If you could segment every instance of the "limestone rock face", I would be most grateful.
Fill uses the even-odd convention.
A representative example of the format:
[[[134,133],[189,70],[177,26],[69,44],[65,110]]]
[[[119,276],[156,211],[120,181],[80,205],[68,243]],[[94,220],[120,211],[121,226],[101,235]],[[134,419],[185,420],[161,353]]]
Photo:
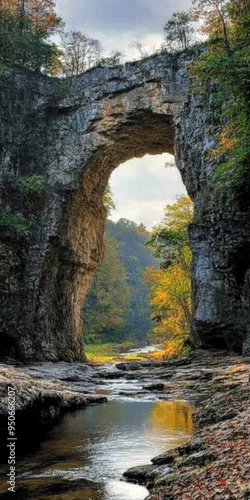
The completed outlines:
[[[1,199],[23,212],[29,224],[29,234],[2,227],[0,237],[0,306],[1,350],[4,355],[11,355],[22,359],[53,360],[82,359],[82,330],[81,307],[96,267],[104,255],[103,238],[105,211],[102,200],[104,191],[111,173],[121,163],[134,157],[141,157],[146,154],[175,153],[176,161],[185,185],[195,205],[195,221],[190,230],[191,245],[194,253],[193,276],[194,306],[192,340],[195,345],[232,345],[244,343],[246,351],[250,349],[247,333],[249,322],[249,210],[234,202],[228,202],[225,210],[210,189],[215,165],[209,159],[208,152],[215,143],[211,98],[213,90],[206,96],[193,96],[186,67],[188,61],[186,57],[160,55],[141,62],[128,64],[114,68],[96,68],[78,77],[63,81],[29,73],[15,67],[0,77],[0,93],[2,110],[0,151],[1,157]],[[35,174],[43,177],[46,188],[44,198],[38,206],[24,203],[13,187],[16,176],[29,176]]]

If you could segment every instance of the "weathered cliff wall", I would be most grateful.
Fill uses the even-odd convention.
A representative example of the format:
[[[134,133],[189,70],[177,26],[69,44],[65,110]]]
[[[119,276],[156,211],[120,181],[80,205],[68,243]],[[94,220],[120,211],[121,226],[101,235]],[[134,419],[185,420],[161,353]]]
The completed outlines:
[[[234,196],[223,198],[224,194],[214,189],[213,171],[216,166],[209,160],[208,151],[215,143],[214,131],[213,90],[206,96],[193,96],[186,68],[187,61],[185,57],[178,58],[162,55],[137,63],[130,63],[123,67],[95,69],[81,76],[63,82],[45,77],[33,75],[16,67],[1,77],[1,183],[2,217],[0,251],[0,325],[1,333],[0,342],[3,355],[9,354],[25,359],[82,359],[82,335],[81,306],[96,266],[103,257],[103,235],[105,216],[102,200],[104,190],[113,169],[130,158],[175,151],[176,161],[187,189],[195,204],[195,220],[190,230],[191,243],[194,254],[193,279],[194,307],[192,341],[197,345],[208,344],[218,345],[244,342],[245,350],[250,348],[247,333],[249,321],[249,211]],[[35,174],[44,180],[45,189],[41,192],[24,194],[17,179],[21,177],[26,178]],[[10,215],[19,211],[25,214],[28,232]],[[6,219],[6,204],[11,205],[7,217],[11,218],[12,229],[2,221]]]

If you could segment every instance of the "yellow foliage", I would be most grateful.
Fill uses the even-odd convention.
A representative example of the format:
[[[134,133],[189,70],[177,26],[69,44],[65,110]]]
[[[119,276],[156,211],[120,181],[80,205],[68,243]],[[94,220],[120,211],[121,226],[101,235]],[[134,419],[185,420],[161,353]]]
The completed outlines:
[[[95,363],[99,363],[103,364],[116,362],[117,361],[117,357],[105,355],[89,354],[88,352],[87,358],[89,362]]]
[[[152,333],[161,343],[164,343],[164,356],[180,356],[184,351],[184,341],[188,336],[190,332],[191,314],[191,272],[192,254],[189,246],[184,239],[180,239],[180,243],[174,259],[170,265],[165,269],[157,269],[147,268],[146,273],[146,280],[151,286],[151,300],[152,312],[151,316],[155,323]],[[181,198],[177,203],[166,207],[164,222],[165,222],[166,231],[173,231],[181,234],[186,230],[192,218],[193,210],[192,204],[190,198]]]
[[[162,336],[165,344],[165,355],[170,356],[181,355],[183,348],[183,341],[188,335],[190,330],[191,312],[191,283],[190,276],[181,265],[176,264],[163,271],[162,269],[157,270],[147,269],[147,279],[151,284],[151,304],[153,308],[152,319],[158,318],[156,324],[153,329],[153,333],[160,337]],[[189,249],[190,255],[191,260],[191,252]]]
[[[234,149],[236,145],[235,130],[232,129],[232,124],[229,124],[219,133],[218,138],[218,144],[216,148],[211,151],[212,156],[218,159],[222,156],[228,153]]]
[[[169,230],[176,231],[181,231],[187,228],[193,216],[193,203],[187,195],[186,197],[181,197],[176,203],[167,205],[165,209],[164,222]]]

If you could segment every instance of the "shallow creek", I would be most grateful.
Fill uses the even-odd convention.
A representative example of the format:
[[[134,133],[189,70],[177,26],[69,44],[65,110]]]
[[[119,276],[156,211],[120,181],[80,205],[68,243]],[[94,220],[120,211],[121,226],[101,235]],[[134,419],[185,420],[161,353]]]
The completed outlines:
[[[15,500],[33,499],[42,500],[144,500],[148,493],[147,489],[141,486],[128,483],[123,480],[123,472],[131,467],[150,463],[151,458],[173,447],[184,444],[194,431],[192,421],[193,406],[185,401],[163,401],[155,395],[151,394],[147,397],[133,398],[118,396],[119,390],[131,382],[136,386],[136,381],[118,380],[105,380],[104,386],[99,382],[99,391],[108,393],[110,401],[100,406],[92,406],[65,415],[59,419],[56,425],[50,425],[41,431],[37,430],[34,422],[34,429],[25,430],[26,443],[19,447],[17,441],[16,486]],[[0,498],[13,498],[13,493],[6,493],[6,467],[2,463],[0,478]]]

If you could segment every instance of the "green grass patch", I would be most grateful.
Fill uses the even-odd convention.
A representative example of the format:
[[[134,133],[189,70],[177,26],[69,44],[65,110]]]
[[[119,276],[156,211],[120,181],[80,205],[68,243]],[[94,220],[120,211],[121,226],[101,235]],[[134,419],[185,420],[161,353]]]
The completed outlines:
[[[135,353],[129,353],[125,355],[123,354],[126,353],[135,346],[132,342],[125,342],[121,343],[116,343],[94,344],[86,344],[84,351],[89,361],[99,363],[117,362],[124,361],[140,361],[144,359],[153,358],[155,353],[141,353],[143,354]]]
[[[85,353],[89,361],[100,362],[100,363],[113,362],[120,361],[126,359],[121,354],[125,352],[134,347],[134,344],[130,342],[125,342],[118,344],[113,343],[95,344],[89,344],[85,345]]]

